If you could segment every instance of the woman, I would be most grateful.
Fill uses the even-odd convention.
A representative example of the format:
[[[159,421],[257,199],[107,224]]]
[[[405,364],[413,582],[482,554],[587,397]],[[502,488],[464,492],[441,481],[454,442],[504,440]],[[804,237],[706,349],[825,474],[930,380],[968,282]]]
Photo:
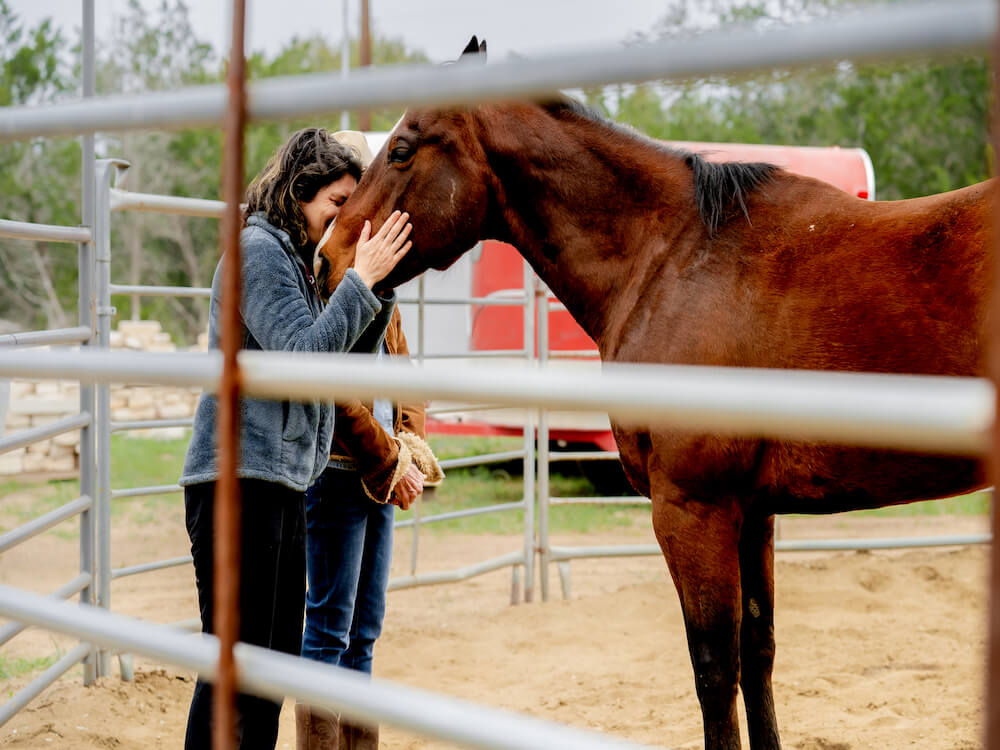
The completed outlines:
[[[367,223],[357,246],[357,258],[324,307],[310,269],[315,247],[361,178],[361,164],[325,130],[310,127],[292,135],[248,187],[241,247],[243,349],[342,353],[352,348],[363,333],[380,340],[394,308],[395,293],[380,298],[371,290],[410,248],[408,214],[394,213],[372,237]],[[242,513],[242,548],[239,640],[293,654],[300,653],[305,586],[305,491],[327,464],[334,423],[333,405],[316,402],[282,402],[244,398],[240,406],[240,454],[237,467]],[[217,401],[208,393],[199,402],[180,484],[184,486],[187,530],[191,539],[203,632],[212,630],[213,546],[213,503],[218,472],[214,436]],[[281,704],[241,693],[237,699],[237,739],[240,748],[274,748]],[[211,747],[211,684],[198,680],[192,698],[184,747],[188,749]],[[211,291],[209,336],[210,347],[218,347],[221,266],[216,271]]]
[[[337,404],[334,438],[329,465],[306,495],[308,586],[302,656],[369,674],[372,670],[373,646],[382,628],[393,541],[394,504],[406,510],[426,484],[438,484],[444,475],[424,439],[424,405],[395,404],[383,398],[367,403],[355,400]],[[344,722],[333,712],[296,705],[297,746],[301,750],[375,750],[378,746],[378,729]],[[408,351],[398,310],[394,310],[379,351],[380,356],[408,356]],[[334,136],[351,146],[366,167],[372,155],[361,132],[343,131]]]

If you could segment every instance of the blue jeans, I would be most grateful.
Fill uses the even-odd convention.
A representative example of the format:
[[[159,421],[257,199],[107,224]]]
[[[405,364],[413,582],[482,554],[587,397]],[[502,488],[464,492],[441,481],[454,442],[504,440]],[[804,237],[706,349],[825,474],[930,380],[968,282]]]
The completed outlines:
[[[394,506],[375,503],[366,495],[357,472],[329,467],[306,493],[307,567],[306,622],[301,656],[371,674],[374,643],[381,631],[385,608],[393,539]]]

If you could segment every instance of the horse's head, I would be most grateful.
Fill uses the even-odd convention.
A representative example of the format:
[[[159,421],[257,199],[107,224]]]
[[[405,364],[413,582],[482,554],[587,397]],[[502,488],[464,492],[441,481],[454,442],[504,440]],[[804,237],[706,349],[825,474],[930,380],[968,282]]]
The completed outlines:
[[[445,269],[480,239],[487,213],[487,163],[473,128],[471,110],[409,109],[400,120],[366,171],[357,189],[338,216],[333,232],[320,252],[331,263],[326,282],[328,290],[335,286],[353,263],[358,239],[365,220],[371,220],[374,232],[396,208],[410,213],[413,228],[410,237],[412,248],[383,283],[395,287],[430,268]],[[485,60],[485,41],[480,45],[474,36],[457,64]]]

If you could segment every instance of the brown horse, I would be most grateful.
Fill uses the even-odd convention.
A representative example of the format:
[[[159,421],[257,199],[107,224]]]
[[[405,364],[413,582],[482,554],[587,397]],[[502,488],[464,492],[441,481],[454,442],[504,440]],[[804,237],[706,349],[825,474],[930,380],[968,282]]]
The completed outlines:
[[[482,238],[500,239],[514,245],[595,341],[605,361],[976,376],[982,372],[987,290],[992,271],[989,248],[992,181],[937,196],[894,202],[869,202],[766,164],[710,163],[695,154],[679,152],[596,116],[572,101],[507,103],[446,110],[412,109],[404,115],[340,215],[324,255],[331,260],[331,279],[338,279],[350,263],[364,217],[376,226],[397,207],[413,215],[412,249],[385,283],[399,284],[430,268],[444,269]],[[946,496],[982,486],[980,465],[971,459],[685,432],[663,426],[613,425],[624,467],[635,488],[652,499],[654,530],[680,596],[708,748],[739,748],[736,695],[742,687],[752,749],[780,747],[770,683],[774,656],[773,520],[776,513],[828,513]]]

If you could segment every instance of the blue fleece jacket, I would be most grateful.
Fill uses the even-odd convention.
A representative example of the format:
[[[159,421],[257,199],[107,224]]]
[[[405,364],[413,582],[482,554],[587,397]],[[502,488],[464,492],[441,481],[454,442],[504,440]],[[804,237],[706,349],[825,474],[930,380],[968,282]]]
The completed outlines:
[[[243,326],[242,343],[243,349],[309,352],[344,352],[371,341],[371,352],[378,350],[395,303],[395,292],[387,298],[376,297],[353,270],[349,270],[324,309],[311,277],[287,233],[270,224],[262,212],[249,217],[241,235],[242,290],[241,319]],[[237,476],[276,482],[303,492],[327,465],[334,426],[334,411],[332,403],[275,401],[243,398],[240,407],[240,454]],[[217,480],[218,471],[215,432],[217,405],[215,395],[202,394],[195,414],[193,431],[179,484],[186,485]],[[209,347],[219,348],[220,302],[223,258],[216,270],[212,285],[209,322]]]

